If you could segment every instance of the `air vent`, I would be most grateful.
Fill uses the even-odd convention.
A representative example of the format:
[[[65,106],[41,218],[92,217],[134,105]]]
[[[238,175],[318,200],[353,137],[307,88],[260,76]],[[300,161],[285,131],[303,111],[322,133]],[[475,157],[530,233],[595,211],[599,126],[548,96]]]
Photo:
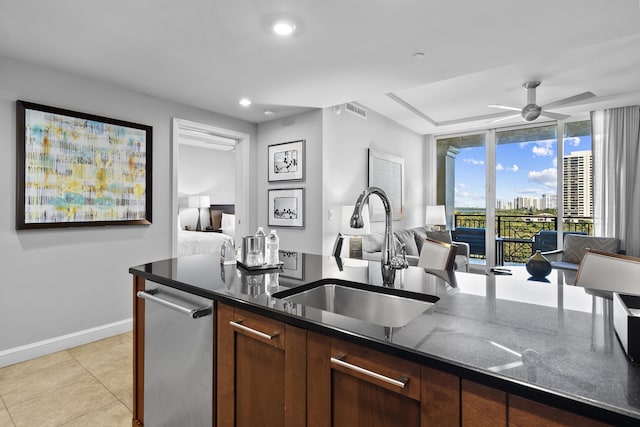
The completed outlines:
[[[346,111],[347,111],[362,118],[366,120],[367,118],[367,110],[355,104],[351,103],[346,103],[345,106]]]

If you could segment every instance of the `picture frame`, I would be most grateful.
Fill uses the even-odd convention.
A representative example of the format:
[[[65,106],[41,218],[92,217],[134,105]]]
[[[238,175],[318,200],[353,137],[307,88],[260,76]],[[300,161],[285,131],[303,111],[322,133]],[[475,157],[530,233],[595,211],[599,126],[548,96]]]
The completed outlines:
[[[305,177],[305,140],[297,140],[297,141],[268,145],[268,182],[289,181],[303,181]]]
[[[16,218],[16,229],[120,225],[147,225],[152,223],[152,127],[146,125],[18,100],[16,104],[17,177]]]
[[[391,154],[369,149],[368,152],[368,187],[380,187],[387,195],[391,204],[392,210],[392,220],[398,220],[404,219],[405,215],[404,198],[404,159]],[[370,221],[377,222],[385,220],[385,213],[382,201],[376,197],[369,198]]]
[[[297,228],[304,228],[304,188],[288,188],[284,189],[268,189],[268,226],[290,227]]]
[[[282,267],[282,271],[279,276],[300,280],[304,280],[304,253],[300,252],[288,251],[279,250],[279,260],[283,263]]]

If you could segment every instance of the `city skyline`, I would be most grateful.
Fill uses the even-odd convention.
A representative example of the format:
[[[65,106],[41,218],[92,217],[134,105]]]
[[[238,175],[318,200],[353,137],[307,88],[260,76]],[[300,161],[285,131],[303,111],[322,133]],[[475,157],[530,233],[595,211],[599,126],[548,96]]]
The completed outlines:
[[[496,151],[496,201],[512,202],[518,197],[525,197],[542,198],[543,194],[555,195],[557,191],[557,139],[551,139],[498,145]],[[484,146],[462,148],[455,161],[455,208],[486,208],[485,190],[486,170],[486,155]],[[574,152],[591,150],[591,136],[564,138],[564,157],[568,156]]]

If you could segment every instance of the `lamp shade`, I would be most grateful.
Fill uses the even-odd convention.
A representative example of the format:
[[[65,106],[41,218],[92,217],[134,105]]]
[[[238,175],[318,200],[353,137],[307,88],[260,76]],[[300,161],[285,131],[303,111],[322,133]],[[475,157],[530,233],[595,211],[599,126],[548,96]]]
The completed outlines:
[[[348,205],[342,206],[341,217],[340,232],[345,235],[349,235],[353,236],[370,234],[371,232],[369,214],[368,208],[365,206],[362,210],[362,217],[364,224],[363,228],[351,228],[350,224],[350,220],[354,210],[355,205]]]
[[[210,207],[210,200],[209,196],[189,196],[188,201],[188,207],[193,208],[203,208]]]
[[[446,221],[445,206],[443,205],[437,205],[435,206],[426,206],[426,217],[425,224],[430,225],[446,225]]]

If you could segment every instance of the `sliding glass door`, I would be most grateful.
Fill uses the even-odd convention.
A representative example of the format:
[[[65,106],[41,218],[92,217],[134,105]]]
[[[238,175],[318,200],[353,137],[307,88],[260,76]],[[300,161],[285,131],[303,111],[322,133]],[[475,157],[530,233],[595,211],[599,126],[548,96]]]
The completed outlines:
[[[496,165],[495,169],[496,201],[496,264],[501,265],[516,263],[525,263],[537,248],[536,239],[540,241],[540,236],[547,236],[555,242],[555,234],[539,233],[544,230],[557,230],[557,125],[546,126],[511,129],[496,131]]]
[[[523,264],[536,250],[552,250],[562,243],[563,233],[570,232],[592,234],[592,198],[590,121],[522,126],[461,135],[437,137],[438,163],[437,203],[447,205],[448,226],[460,240],[470,242],[472,264],[481,265]],[[484,230],[484,240],[480,241],[477,235]]]

